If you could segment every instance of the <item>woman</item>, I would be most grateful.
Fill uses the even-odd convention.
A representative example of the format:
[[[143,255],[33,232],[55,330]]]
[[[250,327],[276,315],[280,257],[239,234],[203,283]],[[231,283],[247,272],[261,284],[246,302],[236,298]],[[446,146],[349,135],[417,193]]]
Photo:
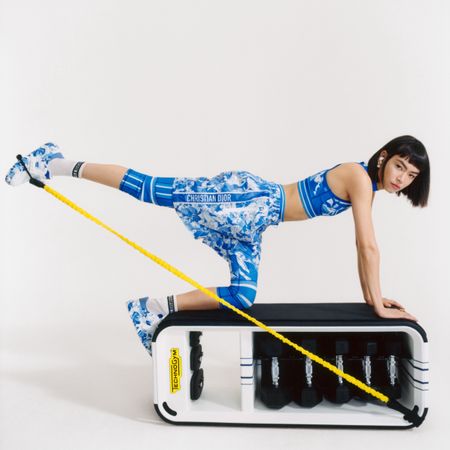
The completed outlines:
[[[340,164],[294,183],[283,185],[265,180],[246,171],[228,171],[211,178],[175,178],[150,176],[122,166],[79,162],[66,159],[54,144],[48,143],[22,158],[32,176],[44,182],[54,176],[63,175],[86,179],[119,189],[142,201],[173,208],[195,238],[210,246],[230,264],[231,282],[229,286],[207,288],[240,309],[249,308],[255,300],[263,230],[270,226],[276,226],[282,221],[301,221],[321,215],[332,216],[340,213],[352,206],[355,228],[359,275],[364,298],[378,316],[384,318],[417,320],[397,302],[382,297],[379,279],[380,258],[371,217],[371,209],[375,191],[385,190],[398,196],[405,195],[414,206],[426,207],[429,195],[430,171],[428,155],[422,143],[413,137],[406,135],[391,140],[371,157],[367,165],[363,162],[349,162]],[[158,324],[167,314],[179,310],[195,309],[199,310],[224,308],[198,289],[179,295],[172,295],[159,299],[146,297],[127,302],[128,309],[142,343],[151,355],[151,339]],[[28,181],[29,177],[21,163],[17,162],[9,171],[5,179],[8,184],[16,186]]]

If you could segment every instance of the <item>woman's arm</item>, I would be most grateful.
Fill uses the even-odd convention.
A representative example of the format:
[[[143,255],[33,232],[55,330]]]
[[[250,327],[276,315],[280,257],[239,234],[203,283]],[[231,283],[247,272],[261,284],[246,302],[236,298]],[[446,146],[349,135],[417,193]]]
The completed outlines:
[[[370,305],[373,306],[373,302],[372,302],[368,288],[363,269],[361,259],[361,255],[358,249],[357,250],[358,272],[362,291],[365,302]]]
[[[347,181],[347,188],[352,206],[355,228],[356,241],[358,256],[358,268],[360,275],[361,284],[366,302],[373,306],[377,315],[387,318],[404,318],[412,320],[417,320],[406,311],[384,306],[394,306],[399,305],[394,301],[389,301],[383,298],[381,292],[379,272],[380,262],[380,255],[376,241],[371,212],[372,194],[372,183],[363,168],[357,167],[349,174]]]
[[[364,298],[367,303],[374,307],[376,313],[378,314],[381,309],[384,308],[379,277],[380,256],[377,246],[373,247],[366,247],[358,248],[358,259],[361,267],[361,271],[365,286]],[[368,297],[369,301],[367,301]]]
[[[358,267],[358,272],[364,300],[368,305],[373,306],[373,302],[370,296],[370,295],[365,277],[361,259],[361,255],[358,249],[358,241],[356,240],[357,257]],[[375,193],[372,193],[371,206],[372,208],[374,197]]]
[[[373,302],[372,302],[367,284],[364,273],[360,252],[358,250],[358,272],[359,274],[361,287],[363,292],[363,296],[365,301],[368,305],[373,306]],[[389,308],[394,307],[405,311],[405,308],[401,304],[394,300],[388,299],[383,297],[382,302],[384,307]]]
[[[377,247],[372,248],[366,248],[358,251],[358,258],[360,262],[362,275],[363,279],[362,283],[366,283],[366,290],[368,297],[363,297],[369,305],[373,306],[377,315],[382,318],[405,319],[416,321],[418,320],[405,310],[399,303],[394,300],[390,300],[382,297],[379,279],[380,255]]]

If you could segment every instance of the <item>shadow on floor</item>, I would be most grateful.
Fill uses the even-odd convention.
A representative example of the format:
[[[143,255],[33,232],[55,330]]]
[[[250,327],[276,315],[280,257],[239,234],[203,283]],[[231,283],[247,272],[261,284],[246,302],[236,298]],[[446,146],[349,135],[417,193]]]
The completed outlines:
[[[3,368],[1,378],[13,382],[37,387],[47,392],[50,396],[83,406],[136,421],[148,422],[163,425],[169,425],[159,418],[153,406],[153,377],[151,365],[121,365],[99,360],[87,361],[69,368],[8,369]]]

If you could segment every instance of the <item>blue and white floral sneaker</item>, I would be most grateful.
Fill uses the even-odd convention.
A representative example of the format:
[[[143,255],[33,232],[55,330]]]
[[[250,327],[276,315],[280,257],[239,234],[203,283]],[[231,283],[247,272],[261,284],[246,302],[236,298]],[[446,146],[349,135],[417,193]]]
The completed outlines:
[[[131,300],[126,303],[131,318],[133,322],[133,324],[142,343],[152,357],[152,351],[151,347],[152,343],[152,338],[158,325],[165,316],[160,313],[154,313],[148,309],[148,303],[149,297],[145,297],[137,300]]]
[[[59,151],[59,147],[52,143],[46,143],[29,154],[23,157],[22,159],[31,175],[35,178],[43,182],[47,180],[51,179],[51,174],[48,168],[50,161],[56,158],[64,158],[63,154]],[[20,161],[17,161],[9,170],[5,178],[6,183],[12,186],[17,186],[29,181],[30,178]]]

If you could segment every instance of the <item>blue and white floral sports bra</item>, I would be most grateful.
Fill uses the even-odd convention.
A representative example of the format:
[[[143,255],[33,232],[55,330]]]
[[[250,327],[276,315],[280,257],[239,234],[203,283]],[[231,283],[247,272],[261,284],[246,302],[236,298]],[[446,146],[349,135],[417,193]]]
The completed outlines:
[[[319,172],[298,182],[297,186],[304,209],[309,218],[311,218],[322,215],[325,216],[334,216],[346,210],[351,206],[351,202],[343,200],[334,194],[329,187],[326,178],[326,173],[341,164],[338,164],[333,167]],[[376,182],[372,181],[373,192],[377,190]],[[359,162],[367,172],[368,166],[363,162]]]

